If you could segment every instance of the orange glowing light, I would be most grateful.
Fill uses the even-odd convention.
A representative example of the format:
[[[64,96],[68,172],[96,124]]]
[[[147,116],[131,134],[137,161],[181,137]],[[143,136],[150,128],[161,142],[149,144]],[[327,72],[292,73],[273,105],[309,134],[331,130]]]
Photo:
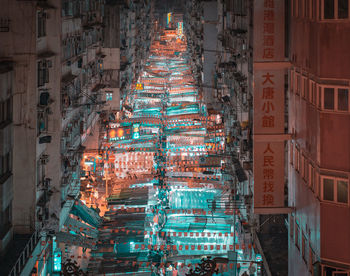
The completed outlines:
[[[124,130],[121,128],[120,127],[117,131],[117,136],[119,137],[123,137],[124,135]]]
[[[110,138],[115,138],[116,136],[116,131],[113,129],[112,129],[109,134],[110,136]]]

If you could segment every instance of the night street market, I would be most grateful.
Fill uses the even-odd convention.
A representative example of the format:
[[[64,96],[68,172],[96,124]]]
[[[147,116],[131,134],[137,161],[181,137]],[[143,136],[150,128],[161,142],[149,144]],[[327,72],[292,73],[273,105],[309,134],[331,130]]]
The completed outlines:
[[[145,67],[134,88],[123,103],[124,108],[115,119],[105,121],[101,150],[97,153],[86,153],[82,162],[85,173],[82,182],[83,190],[81,200],[87,205],[99,210],[103,215],[103,221],[98,227],[99,235],[95,245],[92,249],[88,271],[92,273],[120,275],[131,272],[152,272],[156,275],[185,275],[201,265],[203,259],[216,262],[209,268],[223,275],[232,275],[233,271],[242,272],[246,271],[252,275],[260,275],[261,266],[258,255],[250,243],[245,243],[243,225],[238,218],[244,216],[239,209],[242,200],[236,192],[237,188],[232,176],[231,157],[225,149],[224,114],[210,111],[203,103],[187,60],[186,37],[178,30],[163,30],[159,33],[151,46],[151,52]]]
[[[0,0],[0,167],[0,276],[288,276],[350,276],[350,35],[350,0]]]

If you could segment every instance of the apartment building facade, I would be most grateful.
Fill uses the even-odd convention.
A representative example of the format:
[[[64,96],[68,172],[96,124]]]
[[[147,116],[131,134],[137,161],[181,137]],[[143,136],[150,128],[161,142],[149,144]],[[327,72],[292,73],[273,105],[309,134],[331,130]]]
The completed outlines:
[[[82,152],[81,146],[98,118],[96,111],[103,102],[99,98],[102,69],[101,49],[103,10],[104,1],[4,1],[1,17],[2,30],[1,35],[1,84],[3,93],[1,103],[3,117],[2,140],[2,151],[3,180],[1,198],[2,207],[1,218],[2,225],[1,250],[2,255],[11,256],[4,271],[29,275],[33,271],[45,274],[52,269],[52,249],[56,234],[61,230],[79,193],[79,164]]]
[[[281,273],[287,273],[287,229],[285,225],[286,212],[291,212],[287,202],[287,176],[281,176],[278,189],[281,205],[274,209],[264,209],[257,210],[258,203],[253,196],[262,194],[257,190],[261,181],[255,174],[255,168],[253,162],[254,149],[253,145],[256,134],[260,134],[256,129],[254,124],[258,121],[255,115],[263,106],[259,107],[253,99],[259,97],[257,78],[259,74],[256,68],[270,70],[271,60],[260,59],[259,54],[254,49],[264,49],[263,37],[258,37],[259,32],[263,35],[265,22],[263,22],[265,13],[279,15],[280,26],[284,26],[285,22],[288,18],[288,4],[284,7],[276,3],[282,1],[250,1],[226,0],[224,1],[204,1],[192,4],[193,8],[192,13],[187,13],[186,27],[188,40],[193,43],[192,49],[198,51],[198,58],[194,60],[199,68],[203,68],[204,76],[203,89],[208,95],[204,97],[206,104],[223,113],[225,125],[226,141],[226,151],[230,153],[232,166],[231,171],[236,177],[233,185],[236,195],[236,206],[237,230],[239,234],[239,239],[247,243],[253,243],[255,247],[254,252],[245,252],[249,255],[253,253],[262,258],[265,270],[268,274]],[[278,91],[281,96],[286,94],[288,67],[288,53],[283,46],[278,49],[281,53],[279,58],[273,62],[283,69],[278,72],[282,80]],[[207,22],[215,26],[215,38],[212,47],[203,44],[209,37],[204,30],[205,19],[203,9],[206,5],[210,6],[212,2],[217,6],[209,11],[216,13],[215,17]],[[280,116],[281,124],[280,131],[275,135],[275,139],[288,139],[287,118],[287,109],[284,101],[277,107],[281,109]],[[288,39],[288,30],[281,33],[275,41],[283,41],[283,45]],[[288,147],[280,145],[279,159],[284,160]],[[208,55],[213,55],[215,59],[213,68],[205,71],[205,66],[210,67]],[[269,27],[272,23],[273,31],[278,28],[274,18],[270,18]],[[279,171],[284,173],[285,167],[282,162],[278,162]],[[269,136],[262,135],[259,140],[269,143]],[[273,6],[264,8],[265,3]],[[280,10],[275,10],[275,2]]]
[[[349,56],[348,48],[350,41],[347,35],[350,27],[349,16],[349,1],[295,1],[290,2],[291,25],[290,54],[292,65],[289,74],[289,132],[293,134],[293,138],[289,144],[289,162],[288,166],[289,188],[289,203],[295,207],[295,211],[289,217],[289,275],[349,275],[350,271],[349,230],[349,193],[350,151],[349,145],[350,137],[349,128],[350,122],[349,89],[349,81],[350,73],[347,63]]]
[[[85,144],[99,118],[99,113],[104,110],[118,111],[120,102],[126,92],[134,83],[133,75],[140,71],[143,60],[147,55],[152,34],[152,21],[153,1],[55,0],[35,1],[16,1],[2,0],[0,43],[1,123],[1,224],[0,251],[3,256],[7,256],[1,264],[3,271],[28,275],[32,272],[45,275],[60,268],[55,266],[53,255],[54,251],[60,252],[66,246],[72,247],[72,241],[78,238],[62,231],[69,225],[77,226],[82,224],[71,214],[78,199],[80,190],[80,174],[79,167]],[[86,235],[95,233],[85,224],[87,230]],[[106,19],[114,20],[111,25]],[[105,4],[108,8],[106,16]]]
[[[153,17],[154,1],[117,1],[111,0],[106,2],[106,13],[104,19],[103,54],[104,70],[104,82],[107,86],[103,88],[106,103],[104,110],[106,112],[120,111],[120,103],[134,85],[143,66],[143,62],[148,54],[153,33]]]

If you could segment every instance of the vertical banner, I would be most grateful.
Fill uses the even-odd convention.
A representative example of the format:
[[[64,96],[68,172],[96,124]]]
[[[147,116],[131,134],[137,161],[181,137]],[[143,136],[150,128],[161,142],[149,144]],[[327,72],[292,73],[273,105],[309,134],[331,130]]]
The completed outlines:
[[[254,119],[253,132],[255,135],[260,134],[279,134],[284,133],[284,93],[284,69],[275,70],[263,69],[254,69]]]
[[[254,206],[255,210],[258,208],[269,208],[284,207],[284,141],[280,142],[267,142],[255,142],[254,145]]]
[[[284,45],[285,41],[284,26],[284,15],[285,17],[284,4],[285,1],[281,0],[254,0],[254,42],[253,44],[254,62],[275,61],[284,61]]]
[[[272,208],[284,208],[284,202],[284,126],[285,122],[284,115],[285,110],[284,101],[285,67],[284,48],[284,1],[278,0],[254,0],[254,100],[253,104],[254,110],[254,122],[253,126],[254,142],[253,150],[254,160],[254,209],[255,213],[269,213],[266,208],[273,210]],[[275,210],[270,212],[279,212]]]

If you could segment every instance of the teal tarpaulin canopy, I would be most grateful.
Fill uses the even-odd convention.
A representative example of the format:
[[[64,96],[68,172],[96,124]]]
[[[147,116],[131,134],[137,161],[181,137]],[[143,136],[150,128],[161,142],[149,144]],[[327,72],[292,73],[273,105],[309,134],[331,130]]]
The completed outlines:
[[[72,208],[70,213],[78,217],[85,222],[97,228],[101,223],[102,221],[102,219],[96,211],[95,209],[87,207],[82,201],[77,202],[79,203],[73,205],[73,208]]]

